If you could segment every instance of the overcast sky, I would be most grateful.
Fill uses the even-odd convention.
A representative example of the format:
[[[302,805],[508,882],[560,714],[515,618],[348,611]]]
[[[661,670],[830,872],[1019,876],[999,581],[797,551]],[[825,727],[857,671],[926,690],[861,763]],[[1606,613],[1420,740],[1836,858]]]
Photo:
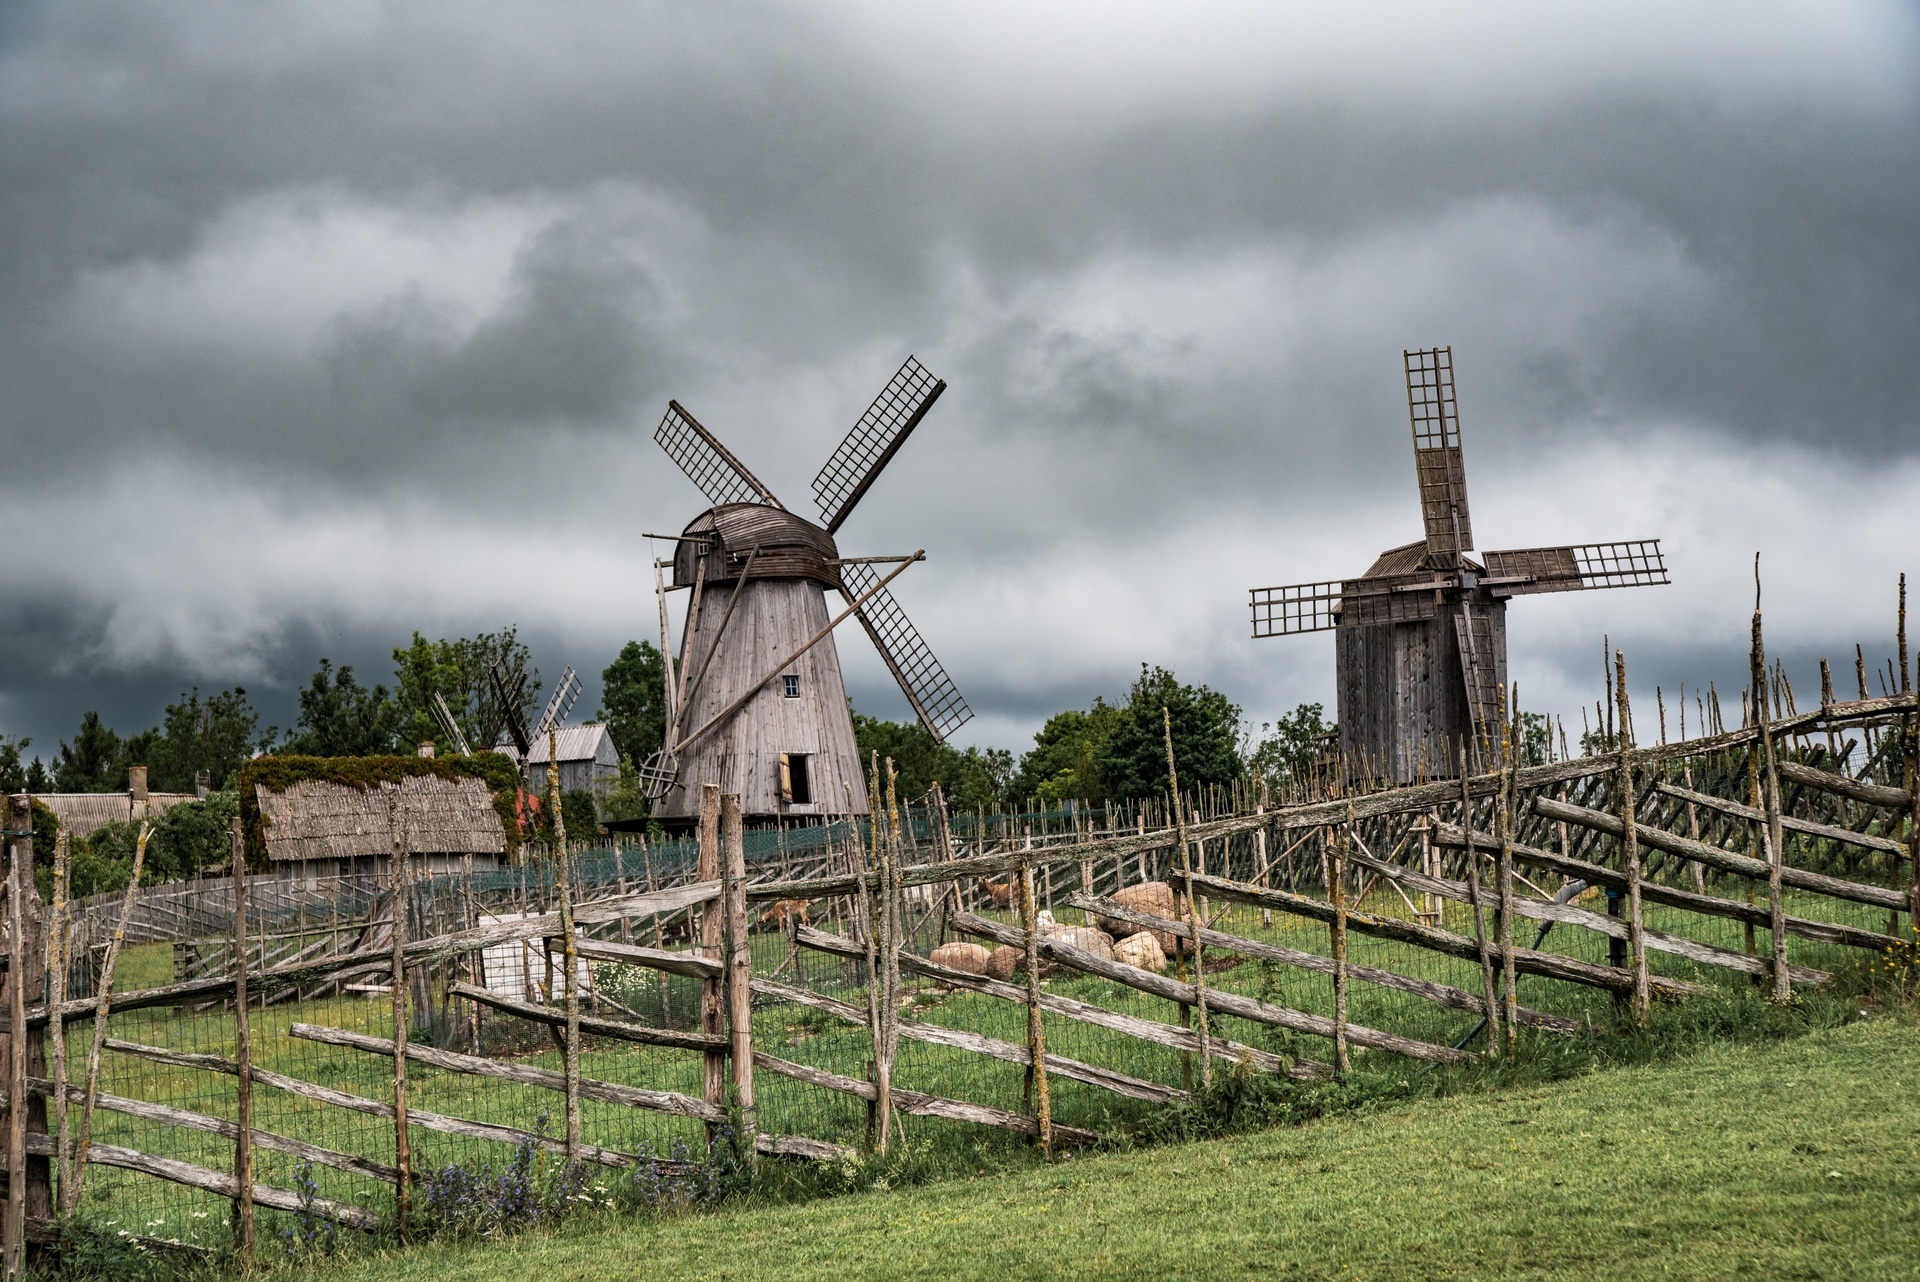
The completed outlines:
[[[1838,3],[1706,5],[840,4],[114,4],[0,5],[0,602],[0,728],[50,752],[90,706],[130,731],[183,689],[242,685],[280,725],[321,655],[389,681],[394,644],[517,624],[549,677],[570,662],[593,680],[625,639],[658,635],[646,531],[679,529],[704,503],[650,439],[670,395],[684,402],[794,508],[811,512],[807,482],[904,356],[915,353],[950,389],[839,537],[848,555],[929,550],[895,591],[978,713],[957,741],[1020,748],[1049,711],[1122,694],[1144,660],[1229,693],[1256,725],[1304,700],[1333,701],[1331,636],[1250,639],[1249,587],[1350,575],[1419,532],[1400,351],[1453,346],[1475,530],[1481,549],[1660,536],[1673,586],[1523,599],[1509,613],[1511,667],[1525,705],[1576,716],[1599,693],[1602,634],[1627,651],[1635,687],[1741,683],[1755,550],[1762,553],[1769,637],[1808,703],[1827,653],[1851,694],[1854,643],[1876,664],[1892,651],[1896,574],[1920,568],[1920,31],[1912,6]],[[907,707],[857,630],[839,642],[860,708],[903,717]]]

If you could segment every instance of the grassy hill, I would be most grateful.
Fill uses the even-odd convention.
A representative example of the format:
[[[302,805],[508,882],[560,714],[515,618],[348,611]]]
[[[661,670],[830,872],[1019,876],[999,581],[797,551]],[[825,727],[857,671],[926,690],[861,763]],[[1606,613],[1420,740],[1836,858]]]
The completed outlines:
[[[332,1282],[455,1282],[526,1278],[547,1282],[615,1278],[1288,1278],[1911,1277],[1920,1266],[1920,1032],[1903,1019],[1879,1019],[1770,1045],[1715,1047],[1682,1059],[1508,1092],[1460,1097],[1224,1140],[1058,1162],[1052,1167],[776,1207],[742,1206],[654,1222],[588,1217],[562,1233],[355,1257],[319,1266]]]

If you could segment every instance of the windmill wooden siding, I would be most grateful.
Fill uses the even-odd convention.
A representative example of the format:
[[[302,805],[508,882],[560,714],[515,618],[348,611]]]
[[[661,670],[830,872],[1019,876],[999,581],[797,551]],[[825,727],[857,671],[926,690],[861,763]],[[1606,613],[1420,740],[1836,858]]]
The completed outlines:
[[[296,866],[307,876],[385,869],[390,864],[393,845],[390,805],[394,784],[364,788],[318,780],[301,780],[278,792],[256,785],[268,858],[276,865]],[[484,861],[498,860],[507,850],[505,830],[486,783],[476,778],[444,779],[429,775],[405,777],[399,785],[399,817],[402,841],[410,854],[421,857],[428,871],[451,870],[459,858],[471,854]]]
[[[1400,783],[1455,775],[1460,744],[1465,743],[1477,762],[1487,760],[1474,739],[1476,733],[1468,701],[1456,622],[1461,606],[1449,601],[1433,619],[1336,629],[1337,716],[1342,758],[1355,778],[1384,778]],[[1506,682],[1505,602],[1489,598],[1472,606],[1493,636],[1493,660],[1498,683]]]
[[[868,812],[868,799],[852,731],[834,637],[829,635],[766,683],[724,726],[691,747],[682,761],[680,780],[655,810],[662,819],[697,819],[701,784],[712,782],[740,795],[743,814],[757,818]],[[821,586],[810,578],[760,579],[757,574],[746,583],[726,629],[728,636],[697,689],[690,690],[684,725],[688,732],[698,729],[831,619]],[[711,585],[691,646],[682,647],[698,664],[719,634],[730,586]],[[806,756],[810,802],[792,804],[781,797],[780,755]],[[787,697],[782,677],[797,677],[797,697]]]

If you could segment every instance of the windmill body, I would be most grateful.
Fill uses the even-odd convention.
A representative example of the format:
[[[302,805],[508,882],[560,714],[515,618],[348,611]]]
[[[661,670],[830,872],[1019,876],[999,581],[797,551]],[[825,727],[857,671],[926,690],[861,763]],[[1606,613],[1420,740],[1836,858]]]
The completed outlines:
[[[743,816],[755,822],[870,812],[865,765],[859,758],[833,628],[841,618],[858,618],[928,732],[939,741],[972,716],[963,699],[888,590],[889,580],[923,555],[843,559],[833,536],[945,387],[910,357],[849,433],[813,483],[820,524],[788,511],[723,444],[673,401],[654,438],[713,503],[677,536],[670,585],[660,582],[662,652],[668,654],[665,744],[641,770],[655,816],[672,828],[697,820],[703,784],[740,794]],[[671,589],[688,592],[677,655],[670,643],[665,593]],[[896,566],[884,579],[878,567]]]
[[[1668,583],[1658,539],[1489,552],[1475,561],[1449,347],[1404,352],[1424,539],[1387,550],[1358,578],[1255,589],[1251,595],[1255,638],[1321,630],[1336,630],[1336,703],[1342,772],[1352,781],[1405,783],[1457,775],[1460,752],[1468,753],[1470,769],[1487,770],[1500,763],[1502,692],[1507,686],[1506,604],[1518,595]]]
[[[709,509],[687,526],[673,561],[673,586],[689,589],[705,578],[697,618],[689,598],[681,657],[715,655],[698,685],[688,690],[682,724],[689,729],[706,724],[744,695],[748,701],[717,730],[687,747],[679,763],[683,779],[714,783],[740,795],[743,814],[767,818],[868,812],[868,798],[832,632],[760,684],[755,680],[826,628],[831,618],[826,593],[840,588],[836,545],[824,529],[789,512],[763,504],[731,504]],[[663,796],[654,811],[665,822],[698,819],[699,789],[681,786]]]

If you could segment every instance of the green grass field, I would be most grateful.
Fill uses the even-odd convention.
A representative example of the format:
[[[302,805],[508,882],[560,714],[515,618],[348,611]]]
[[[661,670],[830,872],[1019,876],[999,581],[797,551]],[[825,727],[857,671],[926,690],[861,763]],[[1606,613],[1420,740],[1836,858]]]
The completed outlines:
[[[1054,1166],[783,1206],[743,1206],[661,1220],[588,1218],[561,1233],[337,1259],[324,1266],[329,1280],[590,1280],[644,1273],[649,1278],[1288,1278],[1913,1277],[1920,1265],[1920,1030],[1889,1017],[1767,1045],[1714,1047],[1659,1065],[1596,1073],[1544,1087],[1480,1094],[1214,1141],[1057,1162]]]

